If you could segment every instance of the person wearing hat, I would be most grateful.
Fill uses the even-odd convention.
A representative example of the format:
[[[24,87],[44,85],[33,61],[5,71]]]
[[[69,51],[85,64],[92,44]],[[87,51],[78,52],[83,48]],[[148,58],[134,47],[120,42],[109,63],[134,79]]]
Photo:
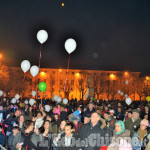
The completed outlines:
[[[138,109],[134,109],[132,112],[132,118],[127,119],[125,122],[125,128],[128,130],[130,130],[130,137],[132,137],[134,133],[134,130],[138,128],[140,126],[141,118],[139,117],[140,113],[140,111]]]
[[[141,150],[142,144],[144,138],[147,134],[147,130],[150,130],[148,128],[149,124],[148,120],[144,119],[143,119],[140,124],[140,127],[136,129],[135,130],[133,135],[134,141],[133,143],[132,141],[133,145],[133,149],[140,150]]]
[[[96,111],[94,106],[93,102],[90,102],[88,106],[86,111],[84,112],[83,116],[85,116],[89,114],[90,114],[90,115]]]
[[[91,118],[90,114],[88,114],[84,116],[84,124],[86,124],[90,122],[90,116]]]
[[[75,132],[78,136],[78,134],[82,126],[82,123],[79,123],[80,118],[78,117],[80,116],[78,116],[73,113],[72,113],[69,119],[69,121],[73,123],[75,127]]]

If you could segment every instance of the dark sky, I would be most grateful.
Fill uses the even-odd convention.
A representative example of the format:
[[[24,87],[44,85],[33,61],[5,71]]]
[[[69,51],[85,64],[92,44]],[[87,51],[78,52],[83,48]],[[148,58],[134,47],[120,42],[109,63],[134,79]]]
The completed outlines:
[[[42,52],[41,67],[62,68],[67,68],[68,55],[64,48],[64,43],[67,38],[74,38],[77,42],[77,49],[71,56],[70,68],[77,69],[86,69],[109,70],[120,70],[139,71],[145,74],[150,74],[150,0],[0,0],[0,50],[5,56],[3,62],[11,66],[20,66],[21,60],[28,59],[32,65],[38,65],[39,54],[40,50],[40,45],[36,38],[37,30],[44,29],[50,34],[47,42],[43,44]],[[63,8],[60,4],[64,2],[65,6]]]

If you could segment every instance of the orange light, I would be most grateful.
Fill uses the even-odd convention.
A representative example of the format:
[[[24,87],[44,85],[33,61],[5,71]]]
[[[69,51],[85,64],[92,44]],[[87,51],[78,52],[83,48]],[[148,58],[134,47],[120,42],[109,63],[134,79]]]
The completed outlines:
[[[45,76],[45,72],[41,72],[41,74],[40,72],[41,76]]]
[[[110,78],[113,79],[115,78],[115,75],[114,74],[110,74]]]
[[[0,54],[0,58],[2,58],[2,54]]]
[[[62,8],[64,5],[64,3],[62,3]]]
[[[62,72],[61,68],[59,71],[60,72]]]
[[[146,80],[149,80],[150,78],[149,76],[146,76]]]
[[[128,72],[125,72],[125,75],[128,75]]]
[[[74,75],[78,78],[80,75],[81,74],[77,73]]]

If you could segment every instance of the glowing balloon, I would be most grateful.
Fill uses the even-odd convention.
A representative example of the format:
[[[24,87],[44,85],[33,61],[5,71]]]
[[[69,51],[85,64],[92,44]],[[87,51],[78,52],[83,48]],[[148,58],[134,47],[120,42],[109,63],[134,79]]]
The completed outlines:
[[[42,83],[39,83],[39,89],[42,93],[43,92],[46,90],[47,86],[48,85],[44,82],[40,82]]]
[[[39,32],[38,30],[37,37],[38,41],[42,44],[48,39],[48,33],[44,30],[40,30]]]
[[[125,101],[127,105],[130,105],[132,102],[131,98],[128,97],[128,99],[127,97]]]
[[[16,99],[14,97],[11,101],[12,104],[15,104],[16,103]]]
[[[32,96],[36,96],[36,91],[32,91]]]
[[[56,94],[53,99],[55,100],[53,101],[57,101],[58,96]]]
[[[22,61],[21,65],[21,69],[22,69],[24,73],[28,71],[30,69],[30,65],[31,66],[29,61],[27,60],[23,60],[25,61]]]
[[[62,99],[61,97],[58,97],[56,101],[58,102],[56,103],[61,103]]]
[[[68,103],[68,99],[64,98],[63,101],[64,104],[66,105]]]
[[[0,91],[0,96],[4,95],[3,94],[3,91],[1,89]]]
[[[127,79],[125,82],[125,83],[127,86],[129,82],[128,81]]]
[[[50,111],[50,106],[49,105],[45,105],[45,111],[48,112]]]
[[[27,105],[29,103],[28,100],[26,100],[23,102]]]
[[[118,91],[119,95],[121,92],[119,89]]]
[[[30,70],[31,75],[34,77],[39,73],[39,68],[38,67],[34,65],[34,66],[31,67]]]
[[[149,103],[150,101],[150,96],[147,96],[146,99]]]
[[[34,105],[35,101],[35,100],[31,98],[29,101],[29,103],[32,107]]]
[[[122,97],[124,93],[122,92],[120,94]]]
[[[86,100],[88,97],[88,95],[85,95]]]
[[[19,94],[16,94],[15,97],[16,101],[17,100],[20,98]]]
[[[65,48],[68,53],[69,54],[70,54],[76,49],[76,45],[77,45],[75,40],[70,38],[71,39],[66,40],[65,44]]]

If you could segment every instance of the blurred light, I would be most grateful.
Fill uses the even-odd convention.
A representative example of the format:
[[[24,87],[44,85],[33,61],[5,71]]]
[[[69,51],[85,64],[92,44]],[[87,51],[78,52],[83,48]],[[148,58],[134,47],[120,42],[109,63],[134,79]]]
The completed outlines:
[[[62,72],[61,68],[59,71],[60,72]]]
[[[0,54],[0,58],[2,58],[2,54]]]
[[[146,80],[149,80],[150,78],[149,76],[146,76]]]
[[[128,75],[128,72],[125,72],[125,75]]]
[[[115,75],[114,74],[110,74],[110,78],[113,79],[115,78]]]
[[[43,76],[45,76],[45,72],[43,72],[39,73]]]
[[[64,3],[62,3],[62,8],[64,5]]]
[[[78,77],[81,75],[78,73],[76,73],[75,76]]]

